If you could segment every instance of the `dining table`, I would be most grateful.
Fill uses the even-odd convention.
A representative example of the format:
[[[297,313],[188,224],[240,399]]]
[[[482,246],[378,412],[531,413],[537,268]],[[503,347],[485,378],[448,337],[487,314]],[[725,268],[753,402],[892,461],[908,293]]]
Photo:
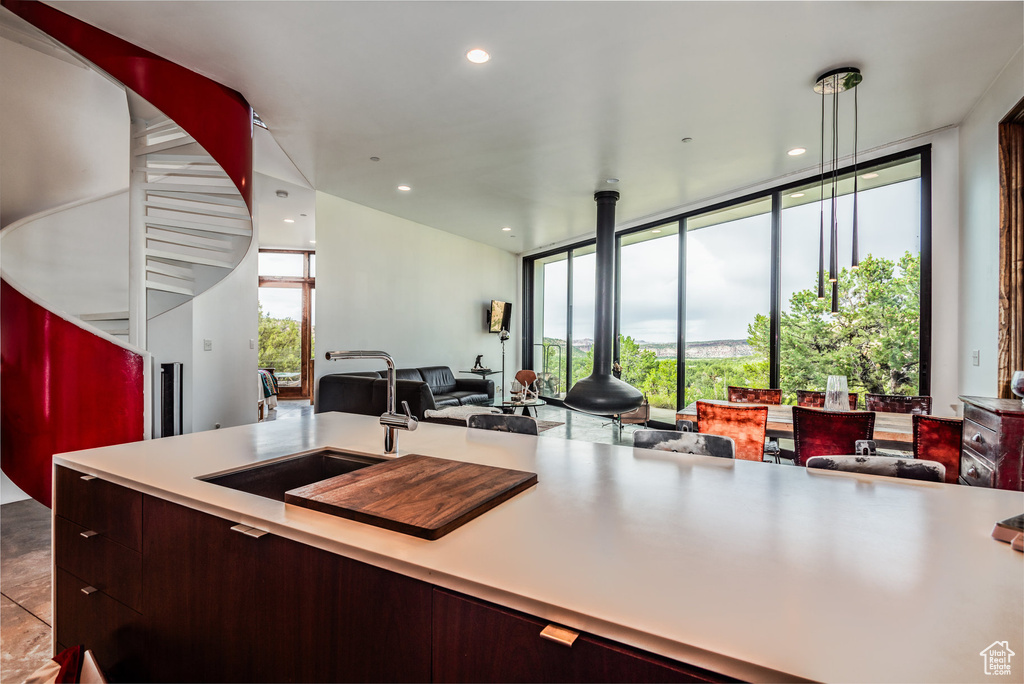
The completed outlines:
[[[905,451],[913,451],[913,423],[911,414],[880,412],[875,412],[874,440],[878,448]],[[763,405],[768,407],[767,428],[767,436],[772,438],[793,439],[793,427],[792,406],[729,402],[724,400],[702,400],[710,403],[739,406],[754,406]],[[677,419],[696,420],[696,401],[675,414]]]

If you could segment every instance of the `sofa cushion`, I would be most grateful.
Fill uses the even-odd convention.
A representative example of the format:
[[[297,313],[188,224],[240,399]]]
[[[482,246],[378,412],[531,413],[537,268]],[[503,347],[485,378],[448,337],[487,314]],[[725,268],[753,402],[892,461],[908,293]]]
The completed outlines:
[[[447,395],[458,399],[460,405],[489,405],[493,399],[485,393],[463,390],[457,390]]]
[[[424,367],[419,369],[422,378],[430,387],[435,396],[450,394],[455,389],[456,381],[450,368],[446,366],[435,366],[433,367]]]
[[[411,368],[413,369],[396,369],[396,380],[424,381],[419,369]],[[382,370],[379,377],[386,378],[387,376],[387,372]]]
[[[400,414],[404,412],[402,402],[408,402],[412,415],[418,419],[423,417],[425,411],[433,409],[437,407],[435,400],[428,386],[421,380],[408,380],[398,379],[396,383],[396,411]],[[384,413],[387,409],[387,379],[381,378],[373,382],[373,398],[374,406],[380,408],[376,415]]]

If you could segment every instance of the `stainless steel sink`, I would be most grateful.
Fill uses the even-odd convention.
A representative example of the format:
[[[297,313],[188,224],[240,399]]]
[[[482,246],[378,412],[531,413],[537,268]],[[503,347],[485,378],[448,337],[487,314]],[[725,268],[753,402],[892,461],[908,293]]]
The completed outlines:
[[[269,462],[202,476],[195,479],[284,502],[287,491],[367,467],[382,462],[387,459],[342,451],[328,448],[297,454]]]

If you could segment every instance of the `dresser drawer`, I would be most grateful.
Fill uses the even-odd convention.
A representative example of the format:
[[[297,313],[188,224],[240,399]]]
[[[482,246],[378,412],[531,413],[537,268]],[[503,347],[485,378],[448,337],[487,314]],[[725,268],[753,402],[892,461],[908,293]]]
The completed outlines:
[[[56,465],[56,490],[55,513],[70,521],[101,534],[105,537],[129,548],[141,552],[142,520],[142,493],[83,473]]]
[[[963,445],[969,448],[978,456],[992,464],[998,460],[998,444],[999,436],[996,432],[969,419],[965,419],[963,423]]]
[[[961,451],[960,477],[972,486],[993,487],[993,469],[989,463],[975,454],[966,447]]]
[[[132,550],[94,531],[71,522],[57,515],[54,520],[55,556],[55,565],[65,570],[135,610],[141,610],[142,560],[141,553]]]
[[[55,572],[55,588],[56,604],[54,641],[59,644],[81,644],[93,651],[98,662],[111,681],[149,681],[142,664],[144,655],[142,616],[86,582],[59,568]]]
[[[1000,417],[996,414],[992,412],[984,410],[969,404],[964,404],[964,418],[995,431],[1000,430]]]

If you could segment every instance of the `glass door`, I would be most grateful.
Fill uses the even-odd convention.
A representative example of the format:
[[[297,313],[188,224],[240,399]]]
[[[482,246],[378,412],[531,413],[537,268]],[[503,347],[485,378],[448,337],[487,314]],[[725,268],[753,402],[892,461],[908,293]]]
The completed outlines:
[[[259,368],[271,368],[278,380],[281,399],[308,399],[312,397],[312,373],[313,334],[312,305],[314,294],[314,281],[310,269],[310,252],[261,251],[259,255],[259,346],[258,350]]]

